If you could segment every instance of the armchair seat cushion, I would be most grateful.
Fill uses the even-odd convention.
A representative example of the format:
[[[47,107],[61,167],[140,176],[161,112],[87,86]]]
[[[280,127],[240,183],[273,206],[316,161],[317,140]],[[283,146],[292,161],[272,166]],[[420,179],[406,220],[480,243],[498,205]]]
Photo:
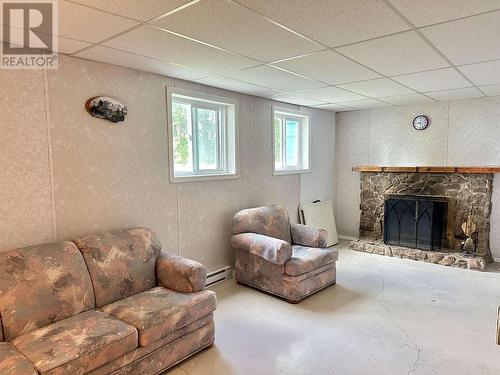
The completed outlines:
[[[183,293],[160,287],[156,287],[149,290],[113,303],[103,307],[102,311],[136,327],[139,333],[139,346],[145,346],[164,337],[177,330],[209,314],[216,309],[216,300],[215,293],[209,290],[191,293]]]
[[[27,359],[22,355],[9,343],[1,342],[0,345],[0,374],[5,375],[36,375],[39,373],[37,371]]]
[[[292,258],[285,263],[285,272],[287,275],[296,276],[301,275],[319,268],[328,264],[333,263],[337,260],[338,256],[337,251],[324,248],[314,248],[297,245],[292,245]]]
[[[137,345],[137,329],[115,318],[98,311],[87,311],[20,336],[13,340],[11,344],[30,361],[31,361],[42,375],[70,374],[75,375],[84,374],[135,349]]]

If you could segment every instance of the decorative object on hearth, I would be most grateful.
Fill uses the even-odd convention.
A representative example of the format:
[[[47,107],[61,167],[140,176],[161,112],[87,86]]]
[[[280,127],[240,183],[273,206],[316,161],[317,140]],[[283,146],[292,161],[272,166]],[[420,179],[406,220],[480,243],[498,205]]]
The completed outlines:
[[[123,104],[114,99],[108,97],[102,96],[96,96],[98,97],[93,97],[87,100],[85,104],[85,108],[89,114],[95,117],[108,120],[114,123],[124,121],[125,117],[127,113],[127,107]]]
[[[425,130],[428,126],[430,124],[430,120],[428,116],[424,115],[417,115],[413,120],[412,124],[414,128],[415,129],[420,131],[421,130]]]
[[[466,254],[471,255],[476,255],[477,251],[477,246],[472,236],[475,233],[477,226],[473,220],[473,209],[471,208],[466,220],[462,225],[461,228],[467,239],[461,242],[461,248]]]

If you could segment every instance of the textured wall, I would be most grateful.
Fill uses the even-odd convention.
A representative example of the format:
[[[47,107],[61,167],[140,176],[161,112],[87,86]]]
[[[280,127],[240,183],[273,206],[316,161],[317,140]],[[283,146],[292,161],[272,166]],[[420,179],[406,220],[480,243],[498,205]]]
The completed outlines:
[[[210,271],[233,262],[233,252],[229,244],[232,216],[240,208],[278,202],[286,207],[295,221],[300,194],[300,175],[272,176],[271,121],[272,101],[152,74],[99,63],[61,56],[58,69],[47,73],[36,71],[0,71],[1,103],[0,123],[2,134],[0,141],[0,193],[2,200],[0,207],[0,249],[65,239],[105,230],[141,225],[149,226],[157,232],[165,250],[204,262]],[[166,85],[234,98],[239,101],[240,161],[240,179],[171,184],[168,177],[168,153],[166,101]],[[126,121],[117,125],[88,116],[83,106],[88,97],[107,94],[126,104],[129,110]],[[320,132],[333,130],[333,119],[329,112],[310,110]],[[302,184],[308,190],[315,190],[313,180]]]
[[[336,216],[339,234],[354,237],[358,235],[359,217],[359,173],[350,172],[353,165],[448,165],[452,166],[469,165],[500,165],[500,98],[486,98],[420,105],[414,105],[336,114],[337,145],[336,154]],[[491,223],[490,244],[493,256],[500,260],[500,187],[500,176],[496,175],[494,182]],[[420,132],[413,130],[411,122],[416,115],[421,113],[428,114],[431,119],[431,125],[427,130]]]
[[[334,200],[334,169],[335,163],[331,162],[335,159],[335,112],[319,111],[308,110],[311,123],[315,125],[311,133],[311,160],[313,167],[312,172],[300,174],[300,203],[307,203],[316,200]]]

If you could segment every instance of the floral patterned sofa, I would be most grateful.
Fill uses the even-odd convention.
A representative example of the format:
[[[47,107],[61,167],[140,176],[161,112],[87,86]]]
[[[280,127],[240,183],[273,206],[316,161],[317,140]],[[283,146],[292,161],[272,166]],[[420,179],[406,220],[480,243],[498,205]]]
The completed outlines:
[[[336,250],[325,248],[327,243],[327,232],[322,229],[299,224],[291,224],[286,210],[279,206],[269,206],[242,210],[235,215],[233,221],[233,235],[231,241],[232,245],[235,249],[235,272],[237,282],[257,288],[284,298],[291,303],[298,303],[304,298],[336,282],[336,262],[338,258],[338,254]]]
[[[157,374],[199,351],[212,345],[214,341],[214,329],[213,312],[216,308],[215,292],[204,290],[207,272],[203,265],[187,259],[161,252],[160,245],[152,232],[145,228],[133,228],[120,231],[87,236],[70,242],[60,242],[0,252],[0,375],[121,374]]]

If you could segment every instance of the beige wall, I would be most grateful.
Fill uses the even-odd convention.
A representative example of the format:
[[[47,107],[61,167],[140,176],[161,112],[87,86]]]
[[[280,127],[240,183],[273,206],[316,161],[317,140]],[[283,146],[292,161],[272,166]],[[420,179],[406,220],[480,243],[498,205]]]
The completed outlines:
[[[2,134],[0,138],[0,248],[18,247],[56,240],[67,239],[100,231],[139,225],[149,226],[157,232],[165,250],[204,262],[211,271],[231,263],[233,254],[229,244],[232,214],[241,208],[271,203],[281,204],[288,208],[294,221],[301,193],[301,175],[272,176],[271,121],[272,101],[152,74],[99,63],[61,56],[58,69],[53,71],[0,71],[1,103],[0,123]],[[234,98],[239,101],[240,160],[240,179],[169,184],[165,86],[174,86]],[[126,104],[129,111],[125,123],[115,124],[90,117],[82,107],[88,98],[98,95],[109,95]],[[334,118],[332,113],[311,109],[313,137],[323,138],[333,132]],[[320,174],[330,173],[331,165],[317,164],[313,171]],[[314,181],[302,181],[302,188],[315,192]],[[332,179],[327,188],[322,183],[320,189],[332,190]],[[333,160],[333,147],[327,157]]]
[[[472,165],[500,165],[500,98],[485,98],[441,103],[405,106],[372,110],[337,113],[336,118],[337,145],[336,154],[336,191],[335,195],[336,207],[336,218],[339,234],[354,237],[358,235],[359,217],[359,173],[350,172],[353,165],[447,165],[451,166]],[[491,246],[494,257],[500,260],[500,176],[496,175],[494,185],[491,233]],[[431,124],[429,128],[420,132],[414,130],[411,124],[413,117],[422,113],[430,116]]]

